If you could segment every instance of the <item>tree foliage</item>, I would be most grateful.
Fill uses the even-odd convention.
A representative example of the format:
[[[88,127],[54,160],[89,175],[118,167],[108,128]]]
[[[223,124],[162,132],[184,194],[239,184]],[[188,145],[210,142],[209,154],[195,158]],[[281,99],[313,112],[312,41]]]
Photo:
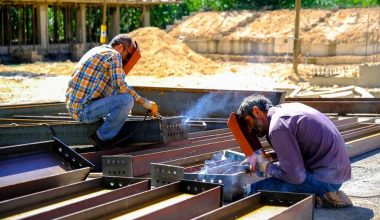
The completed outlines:
[[[242,10],[246,9],[249,10],[265,10],[286,9],[290,9],[294,8],[295,0],[219,0],[183,0],[183,4],[171,5],[160,5],[153,7],[151,15],[152,21],[152,25],[157,27],[164,28],[166,25],[171,24],[176,20],[181,19],[181,17],[187,15],[191,12],[200,11],[208,11],[212,10],[217,11]],[[380,0],[301,0],[302,8],[314,8],[329,9],[355,7],[371,7],[380,5]]]

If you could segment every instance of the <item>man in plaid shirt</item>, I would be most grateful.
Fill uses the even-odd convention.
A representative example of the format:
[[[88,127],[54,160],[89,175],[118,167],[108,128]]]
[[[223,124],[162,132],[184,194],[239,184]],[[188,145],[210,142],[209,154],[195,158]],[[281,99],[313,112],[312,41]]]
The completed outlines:
[[[126,75],[141,56],[137,43],[133,41],[127,34],[119,34],[111,40],[109,44],[96,47],[88,51],[79,61],[69,82],[66,94],[66,105],[71,117],[80,122],[91,123],[98,121],[105,118],[105,120],[95,133],[89,137],[90,141],[96,146],[102,149],[111,147],[117,141],[112,139],[118,134],[135,102],[141,105],[146,109],[150,110],[151,116],[158,116],[158,105],[154,102],[140,96],[124,81]]]

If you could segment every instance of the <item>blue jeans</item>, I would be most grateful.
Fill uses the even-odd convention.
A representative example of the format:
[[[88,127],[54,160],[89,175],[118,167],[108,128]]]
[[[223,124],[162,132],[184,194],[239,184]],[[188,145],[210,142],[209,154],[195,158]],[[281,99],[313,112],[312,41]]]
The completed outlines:
[[[79,121],[86,123],[92,123],[106,117],[104,123],[100,126],[96,132],[98,137],[103,141],[110,140],[116,136],[122,127],[128,115],[134,104],[134,100],[132,96],[128,94],[120,94],[106,97],[96,100],[85,106],[79,114]]]
[[[335,192],[339,190],[342,184],[335,184],[325,183],[315,179],[312,175],[308,174],[305,180],[302,184],[292,184],[273,177],[251,184],[251,190],[250,195],[258,191],[258,190],[277,191],[285,192],[306,193],[318,195],[321,195],[327,192]]]

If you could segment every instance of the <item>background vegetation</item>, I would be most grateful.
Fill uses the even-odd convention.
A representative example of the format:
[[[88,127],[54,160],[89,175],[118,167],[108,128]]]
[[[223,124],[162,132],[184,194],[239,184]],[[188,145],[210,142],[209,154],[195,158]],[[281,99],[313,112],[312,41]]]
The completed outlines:
[[[157,27],[164,28],[168,24],[173,23],[175,19],[180,19],[182,16],[189,15],[190,12],[215,10],[216,11],[241,10],[247,9],[248,10],[264,10],[287,9],[294,9],[295,0],[219,0],[183,0],[184,3],[180,5],[163,5],[155,6],[152,11],[152,25]],[[380,5],[380,0],[301,0],[302,8],[314,8],[331,9],[357,7],[374,7]]]

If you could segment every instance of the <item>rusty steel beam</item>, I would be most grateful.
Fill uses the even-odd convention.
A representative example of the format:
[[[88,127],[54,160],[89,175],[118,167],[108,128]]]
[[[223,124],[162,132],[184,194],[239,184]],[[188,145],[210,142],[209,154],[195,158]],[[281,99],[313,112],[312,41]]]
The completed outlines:
[[[228,204],[222,207],[204,214],[193,219],[196,220],[221,219],[265,219],[282,220],[305,219],[313,219],[314,205],[314,200],[313,195],[308,194],[275,192],[265,191],[261,191],[238,201]]]
[[[56,114],[59,112],[67,112],[66,105],[62,102],[51,102],[47,103],[35,103],[15,105],[0,105],[0,118],[6,118],[13,117],[13,115],[35,115]]]
[[[232,138],[228,140],[192,146],[170,150],[155,152],[154,153],[142,154],[138,152],[133,152],[128,155],[122,155],[102,156],[102,168],[104,173],[118,173],[120,169],[123,174],[125,170],[125,175],[138,176],[143,176],[149,174],[150,166],[150,162],[160,162],[176,158],[191,156],[199,154],[232,148],[236,147],[238,146],[235,139]],[[123,161],[126,163],[111,163],[115,160]]]
[[[341,115],[360,113],[380,114],[380,98],[322,98],[286,98],[284,102],[299,102],[314,108],[324,113],[333,113]]]
[[[183,174],[186,170],[188,166],[192,166],[194,164],[200,164],[206,160],[210,160],[213,154],[217,152],[211,152],[209,153],[175,159],[158,163],[151,163],[151,177],[153,181],[153,186],[161,185],[162,181],[167,182],[172,182],[183,178]],[[359,138],[363,138],[363,137],[372,135],[380,132],[380,126],[373,124],[364,124],[365,126],[358,128],[355,127],[354,129],[343,132],[342,135],[343,138],[346,142],[352,140]],[[162,167],[166,166],[164,165],[173,166],[176,170],[177,175],[173,175],[172,176],[173,172],[168,173],[166,171],[162,173]],[[264,147],[268,147],[270,145],[265,141],[261,141],[261,143]],[[242,150],[238,147],[232,148],[232,150],[240,152]],[[161,167],[158,171],[155,169],[158,165]],[[157,183],[156,179],[159,179]]]
[[[88,175],[90,171],[90,167],[85,167],[87,168],[83,168],[70,171],[61,174],[53,175],[48,176],[28,181],[2,187],[0,189],[2,193],[0,195],[0,201],[7,200],[18,197],[50,189],[57,187],[79,182],[84,180]]]
[[[81,220],[86,219],[108,219],[112,218],[139,219],[190,219],[220,207],[222,206],[222,186],[217,184],[212,184],[197,182],[182,180],[182,181],[174,183],[145,192],[130,196],[88,209],[60,217],[59,219]],[[155,203],[160,203],[160,208],[154,206]]]
[[[136,146],[131,146],[124,148],[117,148],[110,150],[82,153],[81,155],[86,158],[94,164],[95,164],[95,170],[100,171],[101,169],[101,157],[104,155],[109,155],[126,154],[134,152],[138,152],[142,154],[152,153],[162,151],[186,147],[194,145],[206,144],[216,142],[221,138],[220,140],[228,140],[232,138],[231,134],[229,134],[229,129],[219,129],[221,130],[208,131],[193,133],[189,133],[189,139],[180,140],[165,144],[156,144]],[[216,133],[220,132],[220,134]]]
[[[255,94],[260,94],[269,98],[275,106],[276,105],[282,103],[285,98],[285,92],[281,91],[258,91],[236,90],[225,90],[205,89],[183,88],[147,87],[134,87],[135,91],[144,97],[146,97],[155,100],[160,107],[160,113],[165,116],[182,115],[192,118],[228,118],[231,112],[236,111],[245,97]],[[146,110],[141,107],[136,105],[132,110],[132,113],[139,115],[144,114]],[[202,108],[197,108],[199,103]]]
[[[63,122],[59,120],[41,119],[27,119],[9,118],[0,118],[0,125],[18,125],[22,124],[23,125],[33,125],[43,123],[56,123]]]
[[[3,146],[49,140],[54,135],[52,131],[54,131],[55,135],[67,144],[69,145],[90,144],[88,137],[95,132],[97,128],[101,125],[101,122],[97,122],[92,124],[86,124],[66,121],[68,122],[65,122],[34,125],[0,125],[0,146]],[[188,133],[185,126],[185,117],[165,117],[161,119],[150,119],[144,120],[144,118],[134,119],[128,119],[124,124],[117,137],[118,140],[126,139],[119,144],[120,146],[137,143],[167,143],[171,141],[183,139],[187,138]]]
[[[235,139],[233,137],[232,139],[224,141],[201,145],[192,146],[183,148],[166,151],[144,154],[138,152],[132,153],[129,155],[125,155],[105,156],[104,160],[110,159],[111,161],[114,159],[120,160],[125,160],[125,164],[102,163],[106,166],[108,164],[107,168],[103,167],[105,170],[105,174],[109,172],[113,173],[115,172],[117,173],[121,170],[122,173],[124,170],[127,175],[137,176],[141,176],[149,174],[149,163],[156,163],[183,157],[187,157],[195,155],[200,154],[233,148],[237,147],[238,145]],[[364,129],[353,134],[348,132],[347,134],[343,135],[343,138],[350,137],[359,137],[372,132],[378,132],[380,129],[379,125],[368,130]],[[262,144],[264,146],[268,146],[268,144],[265,140]]]
[[[245,159],[244,155],[241,161],[233,161],[234,156],[230,157],[228,154],[224,154],[226,157],[231,159],[231,161],[223,160],[213,162],[214,166],[206,172],[200,172],[202,167],[205,165],[205,161],[209,160],[213,160],[215,153],[222,153],[220,151],[189,157],[178,159],[174,161],[170,161],[161,163],[151,163],[151,169],[150,174],[152,181],[152,185],[156,187],[168,184],[183,179],[193,180],[203,182],[218,183],[223,184],[223,200],[229,202],[234,201],[243,197],[246,191],[246,186],[252,183],[263,179],[264,178],[253,173],[248,175],[245,170],[238,169],[242,167],[238,165]],[[232,167],[237,164],[238,166]]]
[[[0,148],[0,189],[3,193],[0,194],[0,200],[3,200],[29,193],[35,192],[46,189],[84,180],[88,174],[90,170],[94,165],[57,139],[55,138],[50,141],[19,145]]]
[[[149,190],[150,188],[150,179],[119,177],[102,177],[95,179],[81,182],[43,191],[4,201],[0,201],[0,218],[11,218],[15,217],[25,219],[51,219],[55,218],[99,205],[128,196]]]

